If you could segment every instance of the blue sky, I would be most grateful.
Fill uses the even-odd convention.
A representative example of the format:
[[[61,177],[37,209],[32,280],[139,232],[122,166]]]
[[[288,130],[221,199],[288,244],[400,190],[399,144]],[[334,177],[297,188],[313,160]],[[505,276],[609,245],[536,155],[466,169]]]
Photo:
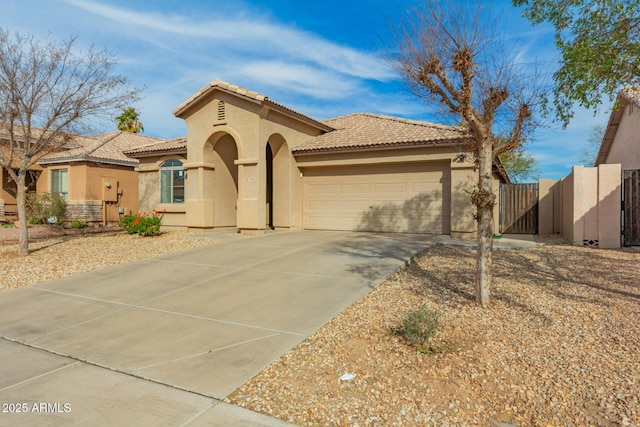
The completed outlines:
[[[361,111],[436,122],[443,122],[429,106],[412,96],[382,58],[393,45],[389,29],[411,7],[420,4],[420,0],[390,2],[381,0],[273,0],[269,1],[215,0],[130,0],[126,2],[111,0],[3,0],[0,27],[42,38],[52,37],[59,39],[78,36],[77,44],[81,49],[90,45],[107,48],[118,57],[118,72],[128,77],[134,85],[147,88],[137,106],[147,135],[163,138],[179,137],[186,133],[184,122],[171,114],[172,110],[208,82],[217,78],[261,93],[276,101],[317,119],[324,119]],[[598,115],[578,109],[575,118],[566,130],[557,127],[537,131],[526,147],[540,163],[543,178],[557,179],[566,176],[584,148],[590,131],[595,124],[606,125],[609,105],[605,105]],[[524,44],[519,57],[525,62],[544,61],[551,69],[557,56],[553,42],[551,28],[547,25],[532,27],[508,1],[496,2],[493,9],[502,16],[510,36],[517,38]]]

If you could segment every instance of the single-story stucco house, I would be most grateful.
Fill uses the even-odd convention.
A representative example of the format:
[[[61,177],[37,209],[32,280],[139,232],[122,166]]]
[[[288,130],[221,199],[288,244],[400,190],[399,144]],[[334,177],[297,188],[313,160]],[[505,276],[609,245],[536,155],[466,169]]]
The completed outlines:
[[[623,245],[640,245],[640,89],[636,87],[626,87],[619,92],[608,122],[603,139],[596,161],[596,167],[603,165],[619,164],[622,172],[622,225]]]
[[[137,159],[126,156],[123,151],[161,141],[156,138],[118,131],[92,136],[73,135],[71,141],[60,150],[39,159],[27,176],[28,191],[34,191],[38,193],[59,193],[67,201],[67,220],[80,220],[94,224],[119,222],[121,214],[138,213],[138,174],[135,170],[138,164]],[[7,171],[3,169],[0,178],[0,221],[7,222],[17,220],[17,213],[15,184],[10,178]]]
[[[156,143],[126,151],[127,155],[138,160],[140,211],[165,211],[165,226],[207,229],[230,227],[248,234],[261,233],[268,228],[279,230],[306,229],[331,230],[350,230],[447,234],[458,237],[470,236],[475,230],[474,211],[467,192],[476,185],[477,175],[468,136],[464,128],[429,123],[367,113],[358,113],[322,121],[307,116],[258,93],[216,79],[194,94],[174,110],[174,115],[186,121],[187,137]],[[508,174],[497,164],[494,173],[496,194],[499,182],[509,182]]]

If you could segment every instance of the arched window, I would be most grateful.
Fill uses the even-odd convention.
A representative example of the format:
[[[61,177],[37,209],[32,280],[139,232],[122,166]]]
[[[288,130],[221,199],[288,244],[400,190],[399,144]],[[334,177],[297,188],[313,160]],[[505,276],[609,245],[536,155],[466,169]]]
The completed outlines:
[[[160,203],[171,204],[177,204],[184,203],[185,199],[185,173],[182,162],[178,160],[168,160],[161,165],[160,170]]]

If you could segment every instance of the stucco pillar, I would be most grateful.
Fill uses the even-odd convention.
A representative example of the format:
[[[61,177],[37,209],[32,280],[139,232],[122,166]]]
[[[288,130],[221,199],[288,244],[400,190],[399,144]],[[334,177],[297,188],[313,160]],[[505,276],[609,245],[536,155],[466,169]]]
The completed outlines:
[[[185,201],[186,217],[186,222],[188,227],[199,228],[213,228],[214,213],[213,187],[211,184],[214,179],[214,165],[209,163],[185,163],[183,166],[186,171],[185,193],[187,197]]]
[[[554,212],[557,208],[554,204],[554,190],[556,181],[549,179],[540,179],[538,183],[538,194],[539,198],[538,205],[538,234],[544,235],[545,234],[553,234],[554,230]]]
[[[266,206],[265,191],[261,187],[266,186],[262,178],[263,175],[260,170],[258,161],[255,159],[239,159],[235,163],[238,167],[238,192],[237,215],[237,228],[244,234],[256,234],[264,233],[266,219],[265,204]]]
[[[458,239],[471,239],[475,238],[477,229],[476,222],[474,218],[475,210],[473,205],[471,204],[470,197],[467,191],[472,191],[477,184],[477,173],[474,168],[473,164],[464,161],[459,163],[455,162],[451,162],[451,237]]]
[[[621,246],[621,202],[622,180],[622,170],[620,164],[602,164],[597,167],[598,181],[598,203],[597,207],[598,219],[598,233],[599,247],[604,248],[617,248]]]

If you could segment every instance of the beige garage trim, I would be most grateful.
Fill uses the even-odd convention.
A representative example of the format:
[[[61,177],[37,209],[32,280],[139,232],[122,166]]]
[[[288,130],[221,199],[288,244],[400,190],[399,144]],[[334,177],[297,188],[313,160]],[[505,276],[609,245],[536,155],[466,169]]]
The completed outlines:
[[[448,163],[420,163],[349,167],[304,168],[303,220],[305,229],[378,231],[385,232],[409,232],[431,234],[450,234],[450,167]]]

